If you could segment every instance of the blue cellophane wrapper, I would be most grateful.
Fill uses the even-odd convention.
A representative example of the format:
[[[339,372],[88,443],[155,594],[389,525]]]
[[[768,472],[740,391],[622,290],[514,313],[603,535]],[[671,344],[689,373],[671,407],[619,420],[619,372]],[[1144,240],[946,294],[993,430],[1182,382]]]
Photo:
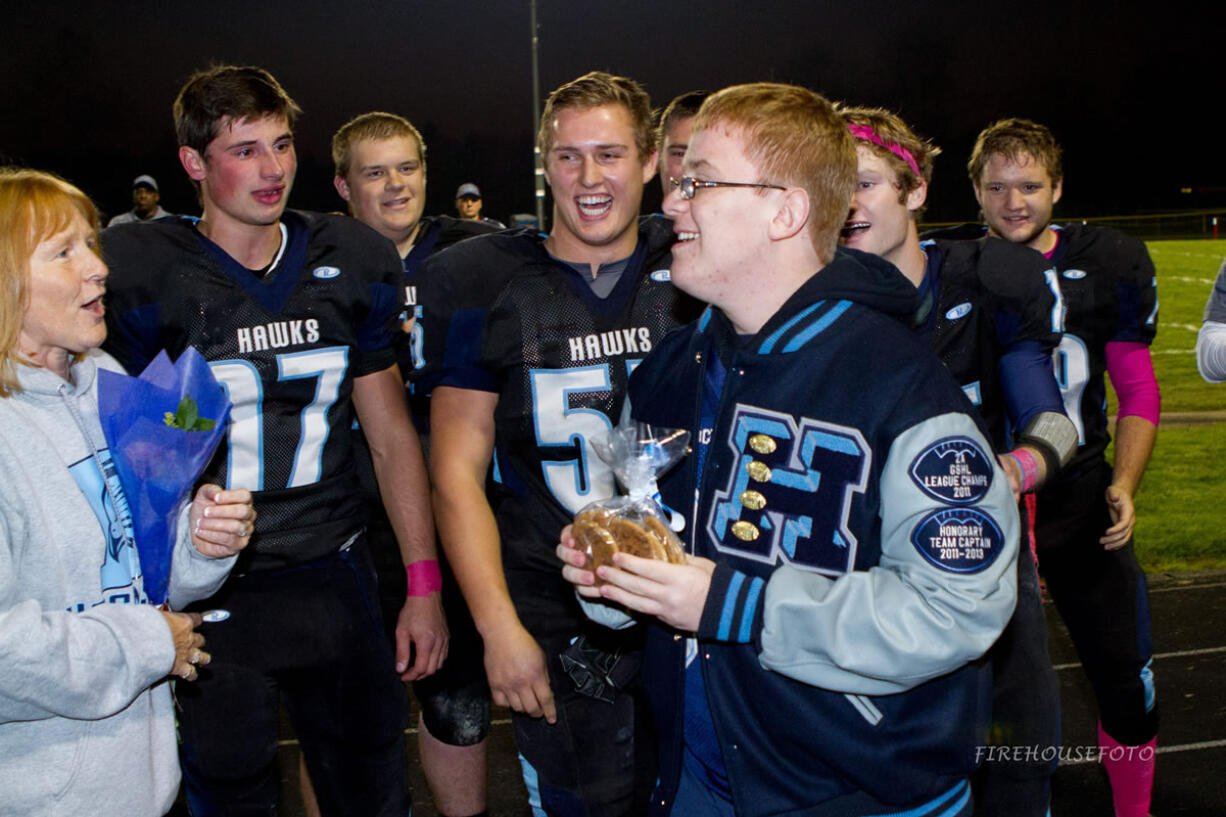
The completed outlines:
[[[225,389],[216,381],[205,359],[190,346],[173,365],[164,349],[137,378],[104,370],[99,372],[99,409],[102,428],[130,509],[145,591],[152,603],[160,605],[167,601],[171,562],[177,534],[177,520],[192,487],[212,457],[224,435],[231,405]],[[164,424],[165,413],[174,414],[185,395],[197,403],[199,417],[216,421],[212,431],[189,431]]]

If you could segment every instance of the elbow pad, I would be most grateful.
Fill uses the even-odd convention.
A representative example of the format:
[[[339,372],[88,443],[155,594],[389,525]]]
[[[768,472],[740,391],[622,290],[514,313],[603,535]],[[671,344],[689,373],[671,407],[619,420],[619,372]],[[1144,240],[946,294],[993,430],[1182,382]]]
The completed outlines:
[[[1049,477],[1071,460],[1078,447],[1078,432],[1072,421],[1062,412],[1044,411],[1034,416],[1018,436],[1017,442],[1035,447],[1043,455]]]

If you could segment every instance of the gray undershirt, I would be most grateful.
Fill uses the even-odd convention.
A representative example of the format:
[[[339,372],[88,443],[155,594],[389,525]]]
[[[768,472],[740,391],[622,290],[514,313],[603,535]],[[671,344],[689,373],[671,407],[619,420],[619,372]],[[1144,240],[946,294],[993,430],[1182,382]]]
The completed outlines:
[[[630,257],[600,265],[594,278],[591,274],[591,265],[586,263],[576,263],[554,258],[561,263],[574,270],[589,286],[594,294],[601,299],[606,299],[616,285],[627,268]]]

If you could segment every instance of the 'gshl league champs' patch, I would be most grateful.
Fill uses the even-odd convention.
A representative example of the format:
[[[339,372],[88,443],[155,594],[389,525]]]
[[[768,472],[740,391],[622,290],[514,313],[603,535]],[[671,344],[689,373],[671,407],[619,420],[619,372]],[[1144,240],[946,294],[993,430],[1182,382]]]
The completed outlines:
[[[1003,535],[999,527],[990,516],[974,508],[948,508],[931,513],[921,521],[912,533],[912,543],[929,562],[942,569],[956,573],[973,573],[984,569],[994,562],[1003,547]]]
[[[932,444],[918,455],[911,465],[910,474],[915,483],[928,495],[940,501],[957,504],[967,504],[983,500],[991,485],[994,463],[978,444],[969,438],[958,436],[944,438]]]

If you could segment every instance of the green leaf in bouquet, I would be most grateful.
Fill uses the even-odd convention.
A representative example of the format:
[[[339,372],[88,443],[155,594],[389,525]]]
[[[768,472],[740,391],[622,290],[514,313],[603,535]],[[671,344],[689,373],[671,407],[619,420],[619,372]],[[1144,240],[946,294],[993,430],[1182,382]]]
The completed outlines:
[[[182,429],[186,431],[209,431],[215,427],[216,421],[211,419],[199,417],[197,403],[189,396],[184,396],[181,400],[175,413],[165,412],[164,421],[166,425]]]

